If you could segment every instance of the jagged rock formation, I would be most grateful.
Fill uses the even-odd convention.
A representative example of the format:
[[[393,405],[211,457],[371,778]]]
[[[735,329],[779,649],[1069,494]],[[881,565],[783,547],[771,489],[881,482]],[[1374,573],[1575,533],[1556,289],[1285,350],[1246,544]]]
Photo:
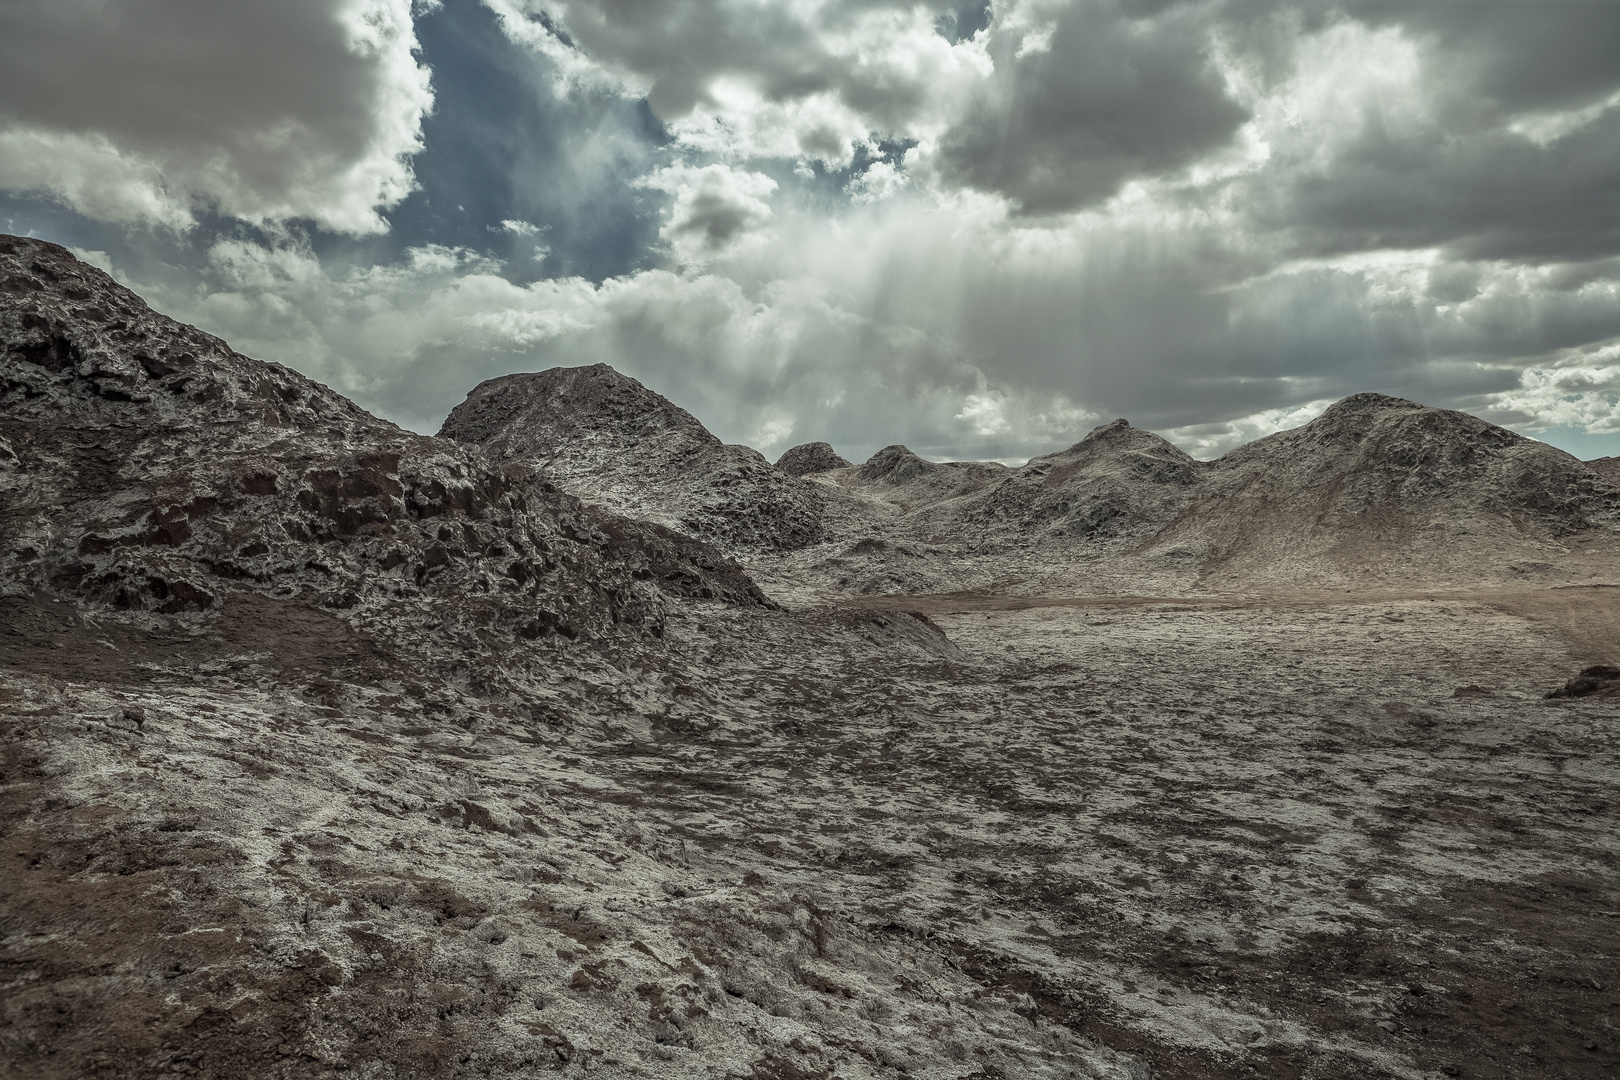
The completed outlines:
[[[686,411],[605,364],[506,376],[481,383],[450,413],[439,434],[444,438],[478,446],[497,461],[522,463],[542,471],[551,482],[586,501],[706,539],[733,551],[782,551],[804,546],[820,539],[821,497],[813,487],[769,464],[756,450],[722,443]]]
[[[810,474],[848,467],[851,463],[842,457],[826,442],[813,442],[792,447],[781,455],[776,463],[776,467],[791,476],[799,477]]]
[[[494,633],[527,637],[605,633],[619,627],[657,632],[664,594],[720,596],[755,605],[765,600],[734,562],[688,538],[589,509],[538,482],[516,463],[494,466],[474,450],[403,431],[295,372],[241,356],[217,339],[153,312],[138,297],[61,248],[37,240],[0,239],[0,349],[4,349],[0,407],[0,588],[55,590],[119,608],[167,613],[210,610],[234,589],[315,598],[334,610],[420,599],[454,600],[461,608],[476,608]]]

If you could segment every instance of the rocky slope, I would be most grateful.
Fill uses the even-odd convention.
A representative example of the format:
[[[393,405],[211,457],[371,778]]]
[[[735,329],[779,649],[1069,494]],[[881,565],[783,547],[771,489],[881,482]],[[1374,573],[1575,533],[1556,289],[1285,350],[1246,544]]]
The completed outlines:
[[[1585,462],[1588,468],[1602,478],[1615,485],[1620,487],[1620,457],[1604,457]]]
[[[606,365],[506,376],[481,383],[449,414],[439,436],[481,448],[495,460],[533,467],[563,489],[593,503],[700,537],[733,551],[780,551],[804,546],[819,540],[822,500],[814,487],[773,466],[751,448],[723,444],[689,413]]]
[[[241,357],[216,339],[153,312],[132,293],[54,245],[12,238],[0,241],[0,344],[4,349],[0,434],[7,451],[0,461],[0,581],[5,589],[54,590],[124,609],[168,614],[212,609],[234,590],[316,598],[327,607],[371,609],[398,600],[452,600],[499,635],[602,634],[619,627],[656,632],[665,594],[723,596],[744,603],[765,602],[735,563],[687,537],[596,511],[540,483],[517,464],[493,465],[475,451],[405,432],[291,370]]]

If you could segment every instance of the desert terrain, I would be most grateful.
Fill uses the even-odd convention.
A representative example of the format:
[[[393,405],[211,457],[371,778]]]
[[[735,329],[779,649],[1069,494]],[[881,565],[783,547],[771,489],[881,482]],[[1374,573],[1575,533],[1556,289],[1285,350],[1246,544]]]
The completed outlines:
[[[1620,1072],[1620,496],[1610,460],[1588,463],[1470,416],[1364,393],[1309,423],[1204,463],[1120,420],[1024,466],[929,462],[895,446],[857,464],[813,443],[773,464],[606,366],[517,375],[477,387],[434,439],[399,430],[313,382],[169,320],[62,248],[4,237],[0,249],[0,908],[0,1075],[23,1077],[425,1077],[1004,1078],[1590,1078]]]

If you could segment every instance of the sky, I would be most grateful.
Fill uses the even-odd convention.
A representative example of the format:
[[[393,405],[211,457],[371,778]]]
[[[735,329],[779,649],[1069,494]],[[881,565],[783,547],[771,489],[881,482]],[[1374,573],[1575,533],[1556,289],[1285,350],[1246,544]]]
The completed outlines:
[[[606,362],[687,408],[721,437],[775,457],[794,444],[825,439],[854,461],[897,441],[930,458],[1019,460],[1073,444],[1095,425],[1122,416],[1204,458],[1307,420],[1344,395],[1373,390],[1470,412],[1589,458],[1620,453],[1620,5],[1609,0],[931,0],[15,0],[0,6],[0,229],[67,244],[171,315],[223,337],[242,353],[295,367],[400,424],[429,434],[480,380],[518,371]]]

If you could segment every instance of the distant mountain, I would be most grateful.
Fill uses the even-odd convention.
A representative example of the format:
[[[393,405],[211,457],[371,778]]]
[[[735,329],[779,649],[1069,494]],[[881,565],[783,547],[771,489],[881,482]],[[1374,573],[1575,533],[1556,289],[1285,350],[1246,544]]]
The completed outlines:
[[[829,536],[856,544],[839,557],[882,566],[884,581],[940,580],[918,567],[930,559],[915,544],[941,545],[958,553],[1008,545],[1053,548],[1049,561],[1091,553],[1152,567],[1281,582],[1377,577],[1456,579],[1550,573],[1555,562],[1591,548],[1570,547],[1575,540],[1612,544],[1620,537],[1620,491],[1606,462],[1589,463],[1469,415],[1374,393],[1344,398],[1304,427],[1262,438],[1211,462],[1197,461],[1159,436],[1117,420],[1099,427],[1073,446],[1011,469],[992,463],[932,463],[899,446],[886,447],[863,465],[817,471],[808,478],[829,492]],[[849,580],[876,580],[839,564]],[[903,553],[907,570],[893,569]]]
[[[439,436],[478,447],[496,460],[532,466],[564,490],[588,502],[709,540],[735,552],[789,551],[819,541],[824,500],[817,488],[771,464],[752,448],[723,444],[689,413],[606,364],[506,376],[481,383],[448,415]]]
[[[1164,522],[1144,548],[1150,552],[1194,557],[1235,569],[1305,577],[1325,567],[1408,576],[1470,577],[1491,569],[1530,572],[1564,553],[1563,540],[1591,529],[1611,533],[1620,525],[1620,492],[1573,456],[1467,414],[1377,394],[1360,394],[1339,401],[1310,423],[1243,445],[1201,469],[1195,497]]]

